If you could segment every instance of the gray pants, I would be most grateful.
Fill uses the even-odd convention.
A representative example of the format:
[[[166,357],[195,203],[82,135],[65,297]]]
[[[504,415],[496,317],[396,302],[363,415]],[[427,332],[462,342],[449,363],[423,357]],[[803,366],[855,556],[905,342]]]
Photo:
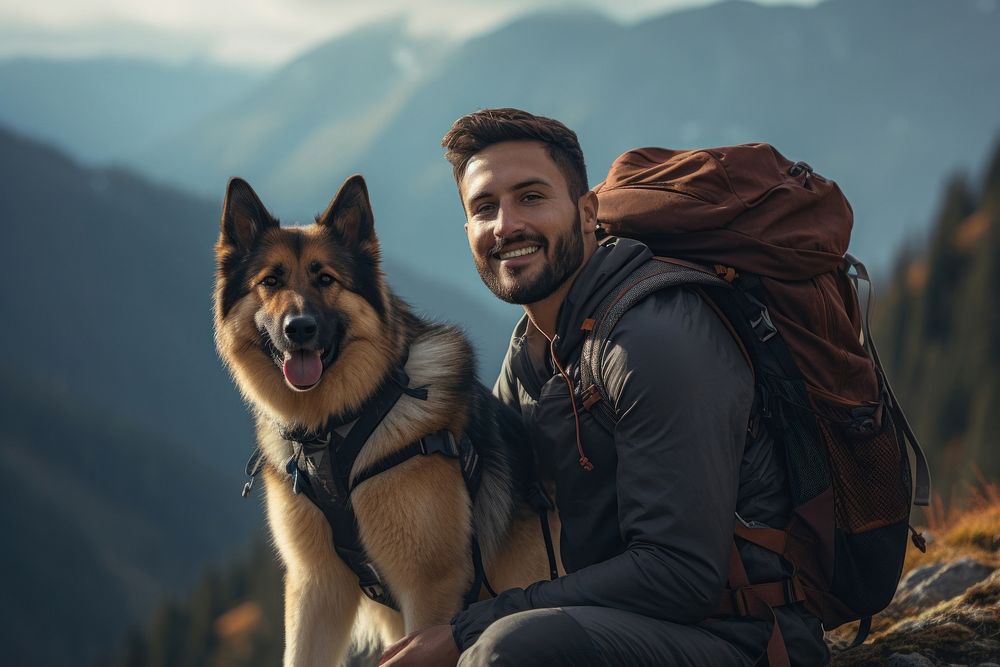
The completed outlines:
[[[619,610],[600,607],[568,607],[562,608],[529,610],[502,618],[490,625],[475,643],[460,656],[459,667],[478,667],[484,665],[530,667],[584,667],[610,665],[663,667],[672,666],[752,666],[753,660],[732,644],[697,626],[683,625],[655,619]]]

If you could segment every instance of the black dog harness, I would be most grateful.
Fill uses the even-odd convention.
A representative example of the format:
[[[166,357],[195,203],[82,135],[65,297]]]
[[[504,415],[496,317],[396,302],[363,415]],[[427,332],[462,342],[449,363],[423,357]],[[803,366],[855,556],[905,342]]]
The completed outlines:
[[[351,493],[364,482],[418,455],[440,454],[459,461],[464,482],[471,500],[475,498],[481,478],[480,460],[470,440],[464,436],[457,442],[449,430],[443,430],[430,434],[363,469],[351,480],[350,473],[363,446],[403,394],[419,400],[427,400],[427,387],[410,388],[408,377],[401,365],[392,371],[372,398],[355,415],[331,416],[320,431],[278,428],[282,438],[292,443],[294,453],[284,464],[295,494],[304,493],[323,513],[331,527],[335,551],[356,575],[362,590],[369,599],[399,611],[397,603],[361,544],[356,517],[350,498]],[[483,584],[492,593],[486,580],[478,541],[473,530],[471,548],[474,570],[473,582],[464,599],[465,606],[477,601]],[[265,463],[259,446],[248,460],[246,471],[250,479],[244,486],[243,497],[249,496],[254,479]]]

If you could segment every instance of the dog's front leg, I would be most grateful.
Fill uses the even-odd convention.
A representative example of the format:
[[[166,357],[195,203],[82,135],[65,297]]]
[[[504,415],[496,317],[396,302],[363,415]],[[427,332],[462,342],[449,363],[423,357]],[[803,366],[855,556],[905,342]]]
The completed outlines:
[[[356,578],[333,550],[331,531],[325,517],[306,497],[292,493],[287,480],[269,469],[265,476],[269,524],[286,568],[285,587],[285,667],[306,667],[339,665],[344,660],[351,638],[351,631],[360,601],[360,592]]]
[[[345,658],[351,638],[351,632],[359,601],[359,590],[356,585],[352,587],[342,577],[330,576],[318,576],[310,572],[288,570],[285,582],[285,622],[286,642],[284,656],[284,667],[303,667],[340,665]]]
[[[403,616],[406,634],[437,624],[447,623],[459,609],[473,575],[470,548],[471,515],[467,493],[456,462],[442,457],[418,457],[409,460],[358,487],[352,498],[358,516],[361,536],[367,550],[392,590]]]

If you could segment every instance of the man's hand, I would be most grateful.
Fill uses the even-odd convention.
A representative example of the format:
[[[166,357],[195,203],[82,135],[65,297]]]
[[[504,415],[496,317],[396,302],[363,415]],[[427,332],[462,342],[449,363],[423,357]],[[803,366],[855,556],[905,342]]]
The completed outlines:
[[[429,627],[411,634],[392,645],[383,653],[378,665],[388,667],[455,667],[459,657],[459,651],[454,641],[451,624],[443,624]]]

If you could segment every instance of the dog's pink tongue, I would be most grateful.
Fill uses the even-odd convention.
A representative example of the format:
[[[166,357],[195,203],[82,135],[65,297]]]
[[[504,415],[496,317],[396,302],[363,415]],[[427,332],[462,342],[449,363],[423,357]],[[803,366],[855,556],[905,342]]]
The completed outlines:
[[[293,353],[284,361],[283,372],[286,379],[289,383],[297,387],[309,387],[317,383],[320,379],[323,369],[322,363],[319,351],[300,350]]]

